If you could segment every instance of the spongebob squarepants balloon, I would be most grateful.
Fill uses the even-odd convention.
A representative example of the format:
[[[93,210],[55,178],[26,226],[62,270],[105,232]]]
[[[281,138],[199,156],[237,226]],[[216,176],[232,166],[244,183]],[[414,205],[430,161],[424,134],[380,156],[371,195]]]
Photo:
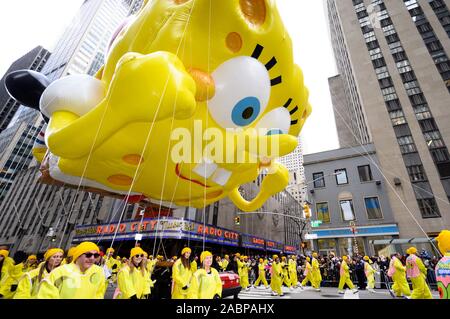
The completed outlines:
[[[149,201],[164,202],[201,208],[227,196],[241,211],[257,210],[271,196],[284,189],[288,182],[288,170],[274,159],[292,152],[297,146],[297,137],[311,110],[301,70],[293,61],[291,41],[283,25],[274,0],[154,0],[146,2],[140,12],[115,35],[104,66],[95,77],[84,75],[71,75],[54,82],[46,88],[40,100],[41,112],[50,119],[45,135],[45,141],[49,151],[44,162],[52,179],[66,183],[123,195],[143,196]],[[239,187],[256,179],[263,168],[269,170],[255,198],[249,202],[240,195]],[[214,140],[216,145],[211,149],[210,143]]]

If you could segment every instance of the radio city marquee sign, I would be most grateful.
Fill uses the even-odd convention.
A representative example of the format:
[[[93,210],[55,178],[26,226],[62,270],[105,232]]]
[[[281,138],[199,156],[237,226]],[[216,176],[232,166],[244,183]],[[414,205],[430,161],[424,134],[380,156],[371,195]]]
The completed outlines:
[[[277,252],[283,251],[284,247],[285,246],[281,243],[273,241],[266,240],[266,248],[268,251],[272,251]]]
[[[249,248],[261,249],[264,250],[265,248],[265,239],[253,236],[246,234],[241,234],[242,240],[242,247]]]
[[[238,245],[239,234],[233,231],[215,227],[210,225],[182,219],[169,218],[163,219],[146,219],[142,221],[131,221],[118,224],[108,224],[85,226],[80,226],[75,229],[74,241],[100,239],[107,240],[112,239],[115,234],[117,239],[134,238],[134,235],[139,232],[145,238],[153,238],[157,237],[168,238],[178,238],[176,239],[188,238],[192,240],[203,240],[204,237],[206,241],[217,243],[226,243],[234,246]]]

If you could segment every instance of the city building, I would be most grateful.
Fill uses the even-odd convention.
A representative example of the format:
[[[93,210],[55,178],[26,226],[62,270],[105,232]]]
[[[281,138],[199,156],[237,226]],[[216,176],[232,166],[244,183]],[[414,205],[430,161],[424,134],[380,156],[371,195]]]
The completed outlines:
[[[29,251],[32,248],[45,250],[46,247],[54,245],[56,241],[65,247],[70,245],[70,236],[74,223],[95,223],[101,221],[96,219],[102,206],[97,203],[105,201],[104,211],[114,208],[114,199],[77,191],[73,189],[47,185],[38,182],[40,174],[35,160],[31,160],[31,148],[38,139],[39,129],[46,130],[38,111],[21,106],[15,117],[9,116],[13,121],[12,125],[1,139],[1,163],[2,167],[0,201],[2,209],[0,215],[0,243],[5,243],[11,246],[13,251],[25,248]],[[35,63],[36,70],[42,72],[53,81],[63,76],[75,73],[95,73],[98,69],[105,53],[111,36],[130,11],[129,5],[137,6],[135,1],[129,3],[119,0],[86,0],[58,42],[52,55],[48,59],[48,55],[40,46],[41,57],[25,65],[19,64],[13,65],[14,69],[24,69]],[[60,192],[64,192],[66,207],[57,204]],[[31,240],[38,240],[40,247],[27,244]],[[91,206],[95,207],[85,217],[85,210]],[[76,210],[69,219],[65,211],[69,212]],[[48,223],[35,216],[47,217]],[[43,233],[51,227],[50,236]],[[19,220],[26,220],[26,225],[20,224]],[[75,198],[77,203],[68,207],[68,203],[74,203]],[[135,208],[127,206],[127,212]],[[39,207],[47,207],[44,212]],[[38,55],[36,48],[33,54]]]
[[[300,204],[304,203],[306,195],[305,178],[303,164],[303,144],[300,137],[298,139],[298,145],[296,149],[291,153],[280,158],[279,161],[281,163],[289,170],[289,184],[285,190]]]
[[[360,145],[357,136],[354,131],[350,125],[352,122],[349,101],[346,94],[342,75],[339,74],[335,76],[328,79],[333,108],[334,115],[338,137],[339,144],[339,148],[345,148]]]
[[[373,142],[384,180],[394,219],[398,223],[400,238],[405,239],[436,236],[441,230],[450,228],[450,157],[447,146],[450,142],[450,112],[448,108],[449,94],[450,63],[448,56],[450,49],[450,40],[448,32],[449,12],[445,1],[419,1],[415,0],[395,1],[371,0],[327,0],[328,15],[336,61],[347,98],[347,112],[341,116],[344,124],[360,144],[365,144],[369,141]]]
[[[0,81],[0,132],[4,131],[8,127],[20,105],[17,101],[10,97],[5,87],[5,83],[4,82],[7,74],[18,70],[25,69],[34,70],[38,72],[42,70],[52,54],[41,46],[38,46],[20,58],[15,61],[9,68],[5,74]]]
[[[0,176],[0,204],[4,198],[15,178],[16,172],[25,169],[29,166],[33,159],[31,151],[35,137],[38,134],[42,127],[41,119],[34,118],[34,123],[31,123],[24,121],[7,129],[0,133],[0,165],[1,169]]]
[[[138,12],[141,8],[144,2],[144,0],[123,0],[124,4],[129,8],[129,11],[128,15],[132,15]]]
[[[323,254],[336,253],[341,256],[346,253],[352,255],[356,253],[373,255],[383,249],[385,245],[373,246],[369,241],[399,238],[399,230],[392,211],[387,193],[389,187],[386,183],[378,168],[380,164],[373,144],[367,144],[359,147],[340,149],[305,155],[304,160],[305,174],[307,179],[308,197],[310,202],[312,226],[318,221],[322,221],[318,228],[312,227],[310,233],[317,239],[313,239],[314,249]],[[355,234],[351,231],[355,227]]]

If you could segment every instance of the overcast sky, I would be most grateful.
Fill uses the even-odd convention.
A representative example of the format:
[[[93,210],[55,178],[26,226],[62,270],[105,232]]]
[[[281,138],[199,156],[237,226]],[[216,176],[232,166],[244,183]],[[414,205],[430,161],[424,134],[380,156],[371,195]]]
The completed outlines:
[[[310,91],[310,102],[314,111],[307,121],[301,134],[306,154],[338,148],[338,143],[327,78],[337,74],[327,29],[325,11],[322,0],[276,0],[280,13],[293,41],[295,62],[304,70],[305,82]],[[2,49],[0,51],[0,76],[6,71],[12,62],[36,46],[41,45],[52,52],[57,41],[74,16],[84,0],[15,0],[13,1],[1,1],[0,8],[0,41]]]

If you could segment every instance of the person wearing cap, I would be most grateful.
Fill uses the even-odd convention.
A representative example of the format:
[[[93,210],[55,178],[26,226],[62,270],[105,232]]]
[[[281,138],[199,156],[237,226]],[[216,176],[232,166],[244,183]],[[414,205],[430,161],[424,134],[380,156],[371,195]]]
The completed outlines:
[[[435,268],[436,277],[437,283],[440,299],[450,299],[450,272],[449,274],[450,266],[450,230],[442,230],[436,239],[438,246],[439,250],[442,254],[442,258],[438,262]]]
[[[280,262],[278,255],[273,255],[273,261],[270,273],[271,275],[271,281],[270,286],[272,290],[272,295],[277,296],[275,295],[282,296],[283,296],[282,288],[283,278],[282,270]]]
[[[310,263],[311,260],[310,257],[306,257],[305,262],[305,268],[304,273],[303,273],[305,277],[301,283],[300,286],[300,288],[302,288],[307,285],[308,281],[309,283],[310,281],[312,286],[313,277],[312,279],[312,267]]]
[[[291,285],[291,281],[289,276],[287,259],[286,256],[282,256],[281,263],[282,270],[283,274],[283,282],[288,288],[293,289]]]
[[[129,263],[119,271],[117,280],[119,292],[119,299],[147,299],[150,292],[150,278],[146,269],[144,260],[145,254],[141,247],[135,247],[131,249]]]
[[[198,270],[198,266],[197,262],[198,258],[196,255],[190,264],[191,269],[192,273],[194,273]]]
[[[23,268],[24,273],[31,271],[37,268],[38,267],[38,263],[37,256],[35,255],[29,255],[25,263],[24,264],[24,270]]]
[[[223,271],[227,271],[227,267],[228,267],[230,261],[229,257],[230,256],[226,254],[222,260],[221,261],[221,270]]]
[[[76,247],[71,247],[67,252],[66,257],[62,260],[61,265],[61,266],[66,264],[70,264],[73,260],[73,254],[75,250]]]
[[[240,256],[240,257],[237,261],[238,268],[238,272],[240,279],[240,283],[241,287],[247,291],[250,289],[249,286],[248,266],[247,261],[247,256]]]
[[[417,250],[415,247],[411,247],[405,251],[409,255],[406,260],[406,273],[407,277],[411,280],[413,290],[411,295],[411,299],[433,299],[431,292],[426,282],[426,278],[427,270],[422,261],[417,255]]]
[[[2,282],[0,289],[0,295],[5,299],[11,299],[14,297],[19,281],[25,272],[25,263],[27,259],[27,254],[22,251],[17,251],[14,255],[13,261],[15,264],[9,265],[7,275]]]
[[[111,275],[109,279],[108,280],[107,278],[108,282],[115,283],[117,280],[117,275],[121,264],[117,259],[113,257],[115,250],[111,247],[106,250],[106,254],[102,257],[105,261],[105,265],[108,271]]]
[[[295,288],[297,288],[299,284],[298,280],[297,269],[297,264],[296,257],[297,256],[293,255],[289,258],[288,264],[288,268],[289,276],[291,279],[291,286]]]
[[[375,284],[375,279],[374,275],[376,272],[372,266],[370,265],[373,263],[371,259],[367,256],[364,256],[363,259],[365,261],[364,264],[364,272],[367,279],[367,288],[369,292],[375,292],[374,288]]]
[[[409,299],[411,294],[410,288],[406,276],[406,267],[402,263],[400,259],[401,255],[398,253],[394,253],[396,254],[392,254],[391,259],[389,266],[388,272],[388,276],[392,278],[393,282],[392,289],[397,297],[404,297]]]
[[[190,264],[189,260],[192,250],[188,247],[184,247],[181,252],[181,258],[175,261],[172,267],[172,299],[188,299],[188,295],[191,283],[191,280],[193,275]]]
[[[311,264],[312,268],[312,285],[313,287],[316,291],[320,291],[320,286],[322,279],[321,273],[320,271],[320,267],[317,257],[318,259],[318,255],[315,251],[312,255],[312,260]]]
[[[266,279],[266,277],[265,268],[266,264],[262,258],[260,258],[258,264],[258,277],[254,284],[255,287],[258,287],[261,281],[262,281],[267,290],[269,287],[269,285]]]
[[[192,284],[189,294],[189,299],[220,299],[222,295],[222,282],[218,272],[215,268],[211,267],[213,261],[213,257],[211,252],[207,251],[203,251],[200,256],[200,261],[202,268],[197,270],[193,275]]]
[[[18,287],[13,299],[32,299],[36,298],[42,279],[47,278],[51,271],[60,266],[63,259],[64,251],[59,248],[52,248],[48,249],[44,255],[44,261],[39,267],[24,274],[24,276],[19,280]]]
[[[344,255],[342,258],[342,260],[340,268],[340,279],[338,289],[338,293],[340,294],[344,294],[345,292],[343,289],[345,285],[346,284],[353,292],[354,293],[358,292],[358,289],[355,288],[353,283],[350,278],[349,266],[347,265],[348,257]]]
[[[81,242],[75,249],[73,253],[73,262],[59,267],[53,270],[48,277],[43,279],[37,295],[37,299],[103,299],[106,291],[106,281],[103,269],[95,264],[96,259],[100,257],[100,251],[97,245],[91,242]]]
[[[8,289],[6,286],[7,280],[9,277],[9,270],[11,266],[14,266],[14,262],[8,261],[9,255],[9,251],[5,249],[1,249],[0,252],[0,298],[4,297],[2,291],[7,291]]]

